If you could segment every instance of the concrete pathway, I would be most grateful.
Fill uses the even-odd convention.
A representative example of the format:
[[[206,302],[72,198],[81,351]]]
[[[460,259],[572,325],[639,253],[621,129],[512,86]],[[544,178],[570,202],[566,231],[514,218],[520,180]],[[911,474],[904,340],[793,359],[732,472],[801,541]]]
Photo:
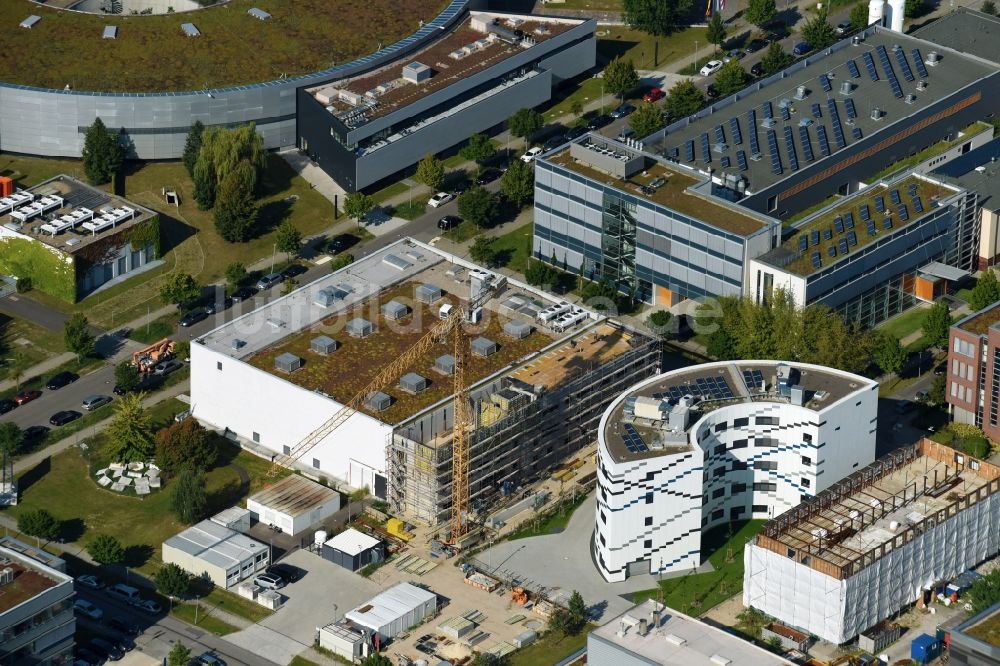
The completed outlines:
[[[301,176],[315,189],[332,203],[336,200],[339,204],[339,208],[343,209],[343,201],[347,192],[307,156],[302,154],[298,149],[289,149],[291,150],[280,151],[279,155]]]
[[[22,371],[20,379],[20,385],[24,383],[32,378],[36,377],[72,361],[76,358],[76,354],[69,352],[65,352],[51,357],[41,362]],[[0,393],[17,387],[19,383],[12,379],[7,379],[0,382]]]

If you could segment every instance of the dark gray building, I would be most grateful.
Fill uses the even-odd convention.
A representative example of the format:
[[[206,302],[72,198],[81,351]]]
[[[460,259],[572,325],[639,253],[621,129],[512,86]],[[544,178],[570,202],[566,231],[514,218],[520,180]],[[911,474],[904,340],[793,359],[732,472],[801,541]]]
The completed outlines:
[[[950,631],[949,648],[950,661],[959,666],[1000,666],[1000,643],[997,639],[997,628],[1000,624],[1000,602],[967,620]]]
[[[380,540],[362,533],[352,528],[349,528],[325,542],[322,546],[322,554],[323,558],[351,571],[356,571],[370,564],[377,563],[383,561],[386,555],[384,545]]]

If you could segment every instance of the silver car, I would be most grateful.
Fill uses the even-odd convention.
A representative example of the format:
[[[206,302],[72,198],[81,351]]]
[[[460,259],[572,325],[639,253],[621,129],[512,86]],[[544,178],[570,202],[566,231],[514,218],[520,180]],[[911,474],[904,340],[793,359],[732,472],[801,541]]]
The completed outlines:
[[[84,399],[81,406],[87,411],[92,411],[112,402],[112,398],[110,396],[97,394],[98,395],[92,395]]]

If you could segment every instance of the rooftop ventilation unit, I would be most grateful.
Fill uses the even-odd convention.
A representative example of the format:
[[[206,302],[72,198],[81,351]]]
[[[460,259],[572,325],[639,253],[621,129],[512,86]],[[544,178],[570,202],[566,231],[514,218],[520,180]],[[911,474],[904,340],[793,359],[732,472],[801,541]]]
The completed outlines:
[[[716,143],[713,147],[713,151],[717,153],[723,153],[728,149],[728,145],[724,143]]]
[[[916,100],[916,98],[915,94],[911,93],[906,95],[904,101],[908,104],[914,104]]]
[[[761,123],[762,127],[769,129],[773,128],[776,124],[775,118],[764,118]]]
[[[934,66],[938,65],[941,59],[940,54],[935,51],[932,51],[927,54],[926,64],[930,66]]]
[[[796,87],[795,99],[799,100],[803,100],[808,96],[809,92],[805,85],[800,85]]]
[[[248,14],[253,17],[263,21],[270,20],[271,18],[271,14],[261,9],[257,8],[251,8],[248,10]]]
[[[6,585],[12,583],[15,577],[15,573],[14,569],[10,567],[6,567],[0,571],[0,586]]]
[[[852,37],[852,45],[858,45],[862,43],[863,39],[862,35],[861,34],[857,34]]]
[[[916,87],[917,91],[922,91],[926,89],[928,85],[927,81],[923,80],[917,82]]]
[[[730,659],[722,655],[718,654],[713,654],[710,658],[711,662],[719,666],[727,666],[731,663]]]
[[[188,37],[197,37],[201,35],[201,34],[197,27],[192,23],[184,23],[180,25],[184,34]]]
[[[882,116],[882,112],[880,108],[874,105],[871,110],[870,116],[871,120],[876,121],[880,120]]]
[[[22,28],[30,29],[40,21],[41,17],[37,15],[31,15],[22,21],[19,25]]]
[[[753,154],[752,152],[750,159],[755,162],[762,160],[763,155],[759,152],[754,152]]]
[[[102,35],[102,39],[116,39],[117,33],[117,26],[110,25],[104,27]]]
[[[854,89],[854,85],[849,81],[844,80],[841,84],[839,93],[846,96],[852,94]]]
[[[231,347],[235,350],[239,350],[247,344],[246,341],[240,339],[234,338],[231,342]]]
[[[683,638],[674,634],[670,633],[665,636],[665,639],[670,643],[676,646],[680,646],[684,645],[687,641]]]

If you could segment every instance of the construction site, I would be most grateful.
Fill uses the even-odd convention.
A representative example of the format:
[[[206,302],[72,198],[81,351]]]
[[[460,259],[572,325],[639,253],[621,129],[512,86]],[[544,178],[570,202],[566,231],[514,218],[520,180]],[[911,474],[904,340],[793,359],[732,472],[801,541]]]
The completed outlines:
[[[418,524],[436,526],[452,521],[452,533],[460,535],[487,510],[517,496],[522,487],[542,478],[594,439],[603,408],[622,390],[659,370],[660,341],[588,310],[562,302],[541,291],[406,238],[328,276],[238,318],[192,342],[192,408],[196,417],[273,453],[272,461],[357,488],[367,487],[375,497],[388,501],[392,512]]]
[[[743,603],[835,644],[842,644],[913,604],[922,608],[933,600],[932,589],[1000,552],[1000,537],[995,528],[1000,518],[1000,468],[924,438],[916,444],[891,453],[766,524],[746,550]]]

